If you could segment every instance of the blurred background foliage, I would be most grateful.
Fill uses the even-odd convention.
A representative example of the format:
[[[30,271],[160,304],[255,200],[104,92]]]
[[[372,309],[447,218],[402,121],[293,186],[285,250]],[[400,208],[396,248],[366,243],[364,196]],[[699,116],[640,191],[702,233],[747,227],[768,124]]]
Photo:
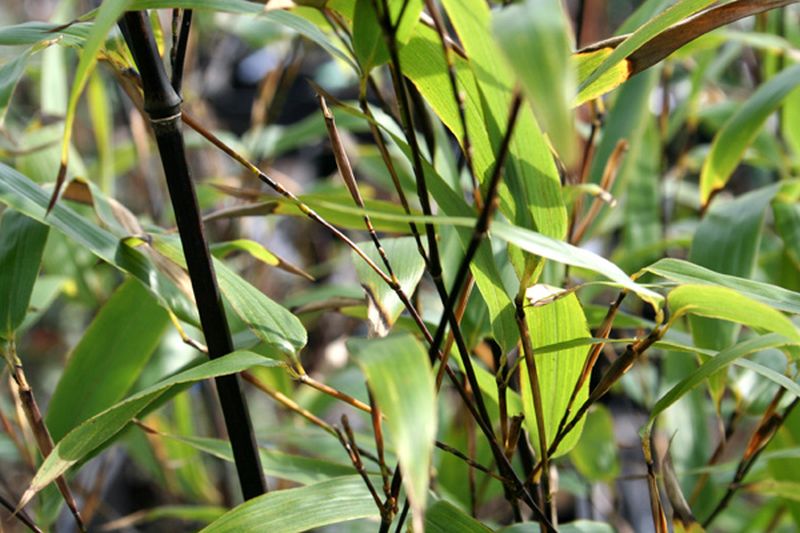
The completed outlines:
[[[788,7],[753,16],[707,34],[614,90],[600,103],[578,107],[574,138],[576,158],[561,169],[567,207],[585,216],[594,198],[580,202],[577,183],[587,139],[596,141],[585,172],[588,192],[603,199],[577,245],[609,259],[630,275],[664,257],[685,259],[719,272],[800,291],[800,216],[796,178],[800,162],[800,91],[787,92],[755,129],[727,183],[705,204],[701,173],[719,134],[763,85],[800,59],[800,10]],[[351,55],[316,8],[293,7],[294,19],[196,10],[189,44],[183,93],[186,112],[359,242],[369,239],[338,172],[313,83],[346,103],[359,98],[359,77],[343,58]],[[90,391],[107,386],[104,407],[156,382],[199,358],[149,292],[59,230],[49,232],[27,316],[16,332],[16,349],[56,442],[92,409]],[[187,149],[212,250],[243,278],[298,316],[309,335],[299,360],[312,377],[367,403],[363,372],[349,359],[346,338],[367,336],[373,326],[362,286],[368,276],[346,247],[188,128]],[[124,431],[117,445],[88,460],[70,480],[87,520],[99,528],[154,531],[194,529],[215,519],[240,500],[235,475],[221,440],[222,426],[211,383],[203,382],[176,394]],[[639,433],[658,398],[698,368],[698,361],[737,342],[739,326],[696,316],[674,324],[662,345],[656,345],[589,414],[579,442],[555,462],[559,520],[584,531],[645,531],[653,528]],[[79,101],[69,149],[68,186],[62,203],[107,227],[99,204],[132,213],[142,232],[175,226],[161,166],[145,120],[122,89],[124,44],[114,29]],[[660,458],[668,449],[683,492],[697,516],[703,520],[722,497],[765,411],[782,410],[793,401],[762,369],[795,380],[795,362],[785,351],[770,347],[749,358],[759,367],[730,365],[664,411],[653,438]],[[40,49],[16,46],[4,27],[28,21],[68,22],[95,7],[90,1],[5,1],[0,19],[0,160],[49,190],[59,171],[64,120],[79,53],[69,35],[87,30],[81,23]],[[795,531],[800,521],[798,455],[800,443],[800,413],[792,410],[712,528],[721,531]],[[355,473],[339,441],[285,409],[251,386],[247,396],[271,489],[284,489]],[[498,529],[512,520],[500,484],[439,449],[433,466],[436,494]],[[336,120],[369,210],[403,214],[389,174],[365,120],[336,110]],[[0,493],[10,502],[18,501],[39,460],[6,372],[0,388]],[[660,3],[617,0],[573,1],[567,3],[579,47],[634,29],[655,13]],[[371,447],[370,417],[275,368],[252,368],[254,378],[332,425],[348,413],[360,444]],[[492,454],[454,392],[448,389],[438,403],[438,439],[489,466]],[[425,105],[417,106],[425,147],[442,179],[465,191],[469,173],[452,135]],[[496,370],[490,322],[475,290],[463,319],[464,331],[481,367]],[[612,338],[628,339],[653,329],[656,318],[649,307],[630,296],[615,322]],[[47,488],[27,509],[39,525],[60,530],[75,528],[56,491]],[[430,280],[414,264],[404,264],[421,316],[434,328],[442,309]],[[618,290],[597,284],[582,287],[578,295],[590,329],[596,332]],[[541,281],[557,286],[601,279],[590,270],[547,263]],[[444,226],[442,241],[446,280],[452,280],[461,252],[456,238]],[[270,354],[234,312],[228,312],[237,345]],[[390,154],[416,211],[412,167],[395,142]],[[150,13],[161,45],[169,49],[170,9]],[[406,222],[375,218],[376,229],[388,235],[408,234]],[[377,523],[369,518],[327,528],[332,531],[374,531]],[[606,343],[595,378],[614,361],[625,346]],[[628,147],[611,180],[602,178],[619,140]],[[514,277],[504,243],[495,239],[494,250],[506,280]],[[86,347],[91,373],[66,365]],[[389,93],[388,69],[373,70],[376,86]],[[397,239],[397,261],[417,253]],[[415,330],[409,316],[395,316],[398,330]],[[353,2],[330,0],[328,7],[352,12]],[[202,334],[183,320],[182,329],[191,338],[202,339]],[[21,526],[3,511],[3,527],[12,531]],[[11,222],[6,209],[0,232]],[[377,114],[381,102],[369,93]]]

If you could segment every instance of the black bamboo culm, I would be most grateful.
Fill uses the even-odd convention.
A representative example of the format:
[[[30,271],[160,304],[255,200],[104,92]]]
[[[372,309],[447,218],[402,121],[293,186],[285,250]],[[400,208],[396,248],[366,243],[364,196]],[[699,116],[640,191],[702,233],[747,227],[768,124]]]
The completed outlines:
[[[181,99],[169,79],[158,53],[146,11],[127,12],[119,24],[141,76],[144,95],[144,108],[149,117],[156,139],[163,166],[203,331],[211,358],[217,358],[233,351],[233,345],[200,216],[196,194],[189,172],[180,125],[181,119]],[[266,485],[247,407],[236,375],[216,377],[217,389],[244,499],[249,499],[266,492]]]

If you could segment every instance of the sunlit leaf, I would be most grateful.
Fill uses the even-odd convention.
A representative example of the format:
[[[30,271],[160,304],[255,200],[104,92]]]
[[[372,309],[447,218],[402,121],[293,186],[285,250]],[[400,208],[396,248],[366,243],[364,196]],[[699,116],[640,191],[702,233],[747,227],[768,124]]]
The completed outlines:
[[[324,526],[367,517],[379,517],[379,512],[361,476],[349,476],[337,478],[300,488],[274,491],[250,500],[236,507],[201,531],[205,533],[252,531],[264,528],[268,523],[269,531],[276,533],[300,533]]]
[[[770,306],[744,296],[735,290],[716,286],[687,284],[678,287],[670,292],[667,299],[672,318],[688,314],[729,321],[744,325],[760,331],[766,331],[778,333],[793,341],[800,340],[800,332],[794,324],[784,315]]]
[[[570,397],[582,371],[587,354],[586,347],[575,347],[547,353],[538,353],[537,347],[590,336],[580,303],[574,293],[542,306],[531,306],[526,308],[525,315],[533,347],[543,407],[544,424],[548,445],[552,442],[559,424],[565,413]],[[530,441],[538,451],[538,428],[528,373],[524,360],[520,364],[520,386],[525,417],[525,427],[531,436]],[[562,440],[554,456],[563,455],[575,446],[580,437],[583,425],[582,420],[569,435]],[[581,405],[588,395],[588,380],[576,396],[575,405]]]
[[[664,258],[651,265],[644,268],[643,270],[679,283],[712,285],[724,287],[735,290],[744,295],[780,310],[795,314],[800,314],[800,294],[771,284],[719,273],[687,261],[670,258]]]

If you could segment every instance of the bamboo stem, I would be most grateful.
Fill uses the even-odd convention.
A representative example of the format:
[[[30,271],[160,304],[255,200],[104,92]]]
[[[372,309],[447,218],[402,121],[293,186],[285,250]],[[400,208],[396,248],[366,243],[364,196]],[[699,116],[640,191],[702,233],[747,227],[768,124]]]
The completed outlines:
[[[181,100],[167,76],[158,54],[150,25],[145,12],[127,12],[121,21],[120,26],[139,70],[144,91],[144,108],[149,117],[158,145],[186,261],[210,358],[218,358],[233,351],[233,344],[201,219],[195,190],[189,171],[180,124],[181,118]],[[266,492],[267,488],[246,403],[236,375],[215,377],[218,392],[244,499],[250,499]]]

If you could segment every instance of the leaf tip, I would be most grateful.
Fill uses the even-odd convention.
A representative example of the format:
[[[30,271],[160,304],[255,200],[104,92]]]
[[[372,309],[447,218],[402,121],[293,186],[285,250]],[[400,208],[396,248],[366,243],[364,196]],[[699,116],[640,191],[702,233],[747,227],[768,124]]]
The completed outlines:
[[[58,199],[61,190],[65,181],[67,170],[67,164],[66,160],[62,160],[60,164],[58,173],[54,189],[50,199],[48,205],[45,215],[46,217],[51,212],[55,205]]]

